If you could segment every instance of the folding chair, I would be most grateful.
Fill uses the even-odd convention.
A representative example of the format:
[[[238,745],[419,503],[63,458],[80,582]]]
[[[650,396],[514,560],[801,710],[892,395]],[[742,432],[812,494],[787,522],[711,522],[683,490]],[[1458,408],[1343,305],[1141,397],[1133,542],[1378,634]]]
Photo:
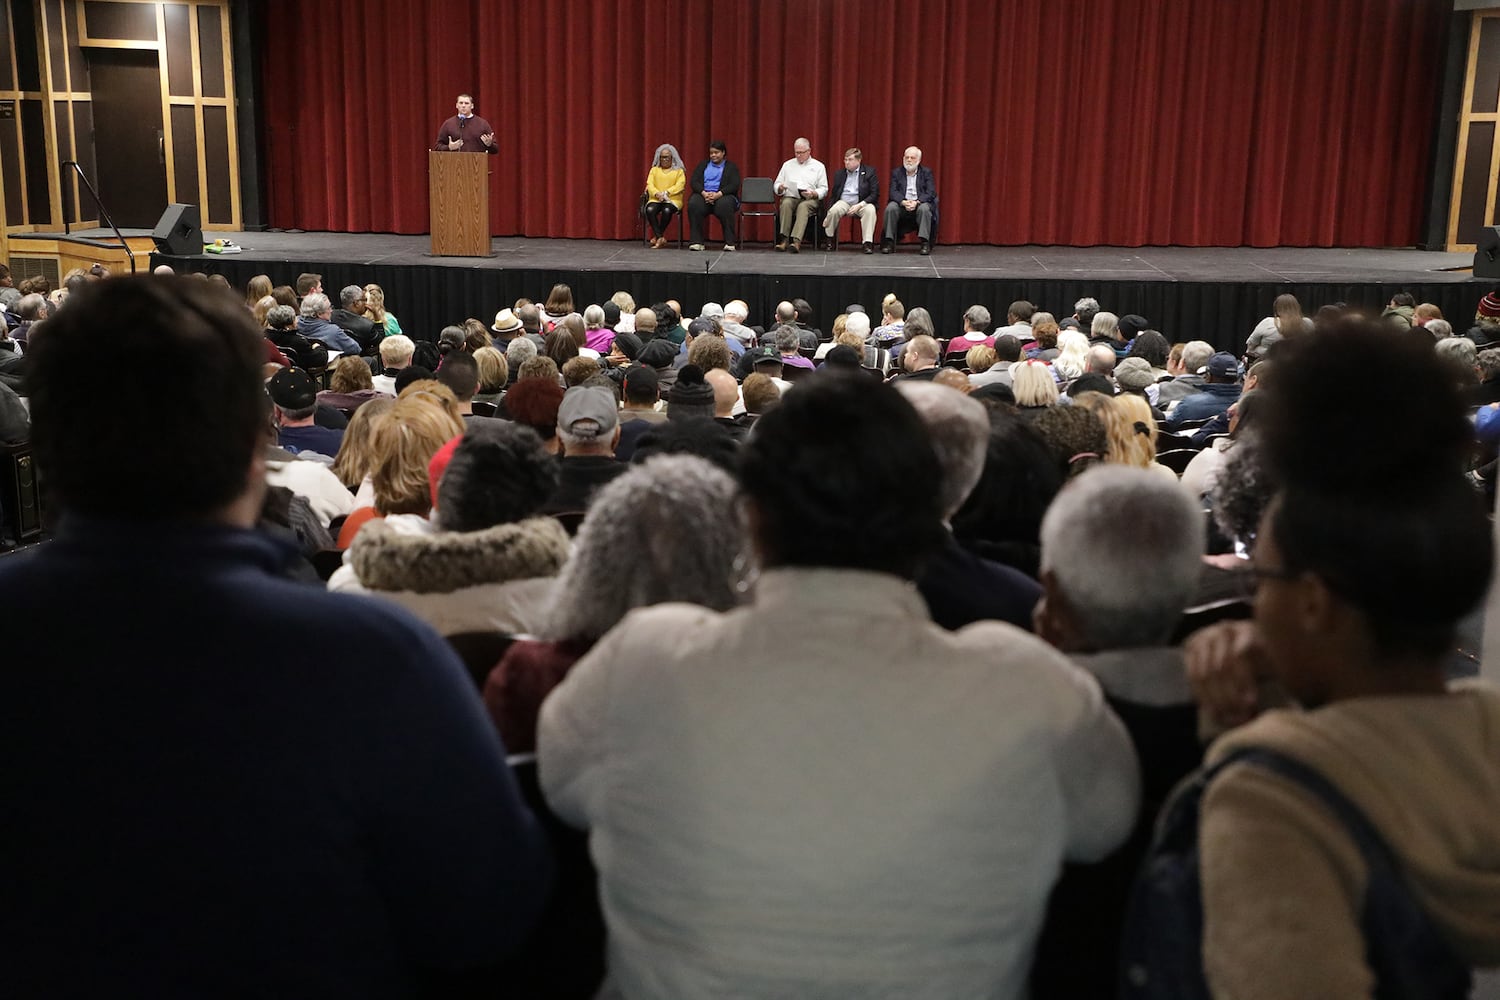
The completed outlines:
[[[744,218],[765,217],[776,219],[778,212],[778,200],[773,189],[773,179],[768,177],[749,177],[743,179],[736,220],[736,230],[742,244],[746,242]],[[773,235],[767,245],[774,244],[775,235],[773,223]]]

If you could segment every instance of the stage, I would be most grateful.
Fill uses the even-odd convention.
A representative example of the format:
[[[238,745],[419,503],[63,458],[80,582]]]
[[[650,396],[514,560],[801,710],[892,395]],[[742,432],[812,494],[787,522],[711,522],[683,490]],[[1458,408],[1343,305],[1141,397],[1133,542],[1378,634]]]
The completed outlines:
[[[849,303],[859,302],[876,315],[882,297],[893,290],[908,308],[926,306],[943,334],[957,332],[961,313],[969,304],[984,303],[1001,323],[1008,303],[1022,297],[1065,317],[1078,297],[1092,294],[1110,312],[1143,314],[1171,340],[1202,339],[1236,351],[1279,293],[1296,293],[1308,312],[1332,300],[1379,308],[1399,289],[1439,305],[1460,332],[1470,324],[1476,302],[1495,282],[1475,281],[1467,271],[1471,256],[1405,249],[1009,247],[939,245],[925,258],[914,243],[902,244],[895,255],[864,254],[857,243],[843,243],[837,252],[775,253],[765,241],[746,243],[736,252],[648,249],[643,243],[496,237],[490,258],[431,258],[426,236],[279,232],[209,233],[206,240],[224,237],[244,246],[240,254],[175,257],[152,254],[152,264],[167,262],[180,271],[222,273],[239,288],[254,274],[267,273],[276,284],[291,283],[301,271],[319,272],[335,305],[341,285],[378,282],[406,332],[433,340],[441,326],[472,316],[491,322],[496,312],[523,295],[541,302],[556,281],[570,284],[579,307],[625,289],[642,305],[670,297],[680,300],[691,316],[704,301],[747,300],[751,324],[764,325],[781,298],[809,299],[824,330]]]

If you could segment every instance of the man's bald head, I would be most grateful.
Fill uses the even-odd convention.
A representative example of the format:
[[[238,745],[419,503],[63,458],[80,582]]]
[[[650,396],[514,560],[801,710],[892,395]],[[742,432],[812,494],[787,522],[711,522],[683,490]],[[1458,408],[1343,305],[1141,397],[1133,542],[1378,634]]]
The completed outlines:
[[[715,368],[705,373],[705,380],[714,391],[714,414],[715,418],[731,416],[734,407],[739,398],[738,384],[732,375],[723,369]]]

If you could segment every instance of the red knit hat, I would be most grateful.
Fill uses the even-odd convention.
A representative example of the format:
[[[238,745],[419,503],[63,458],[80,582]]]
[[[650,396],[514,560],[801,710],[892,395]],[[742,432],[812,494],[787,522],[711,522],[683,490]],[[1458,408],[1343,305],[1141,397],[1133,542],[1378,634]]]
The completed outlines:
[[[1494,292],[1490,292],[1481,299],[1476,310],[1476,321],[1491,323],[1500,323],[1500,296]]]

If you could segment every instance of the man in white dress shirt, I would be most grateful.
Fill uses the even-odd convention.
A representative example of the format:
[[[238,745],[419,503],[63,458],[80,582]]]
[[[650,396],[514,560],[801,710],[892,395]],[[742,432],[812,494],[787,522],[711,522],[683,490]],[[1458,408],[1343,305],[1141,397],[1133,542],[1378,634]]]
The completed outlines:
[[[828,178],[824,164],[811,156],[810,140],[798,137],[794,143],[794,157],[783,164],[773,184],[773,191],[780,197],[777,241],[774,249],[781,251],[799,252],[810,219],[814,217],[819,205],[828,192]]]

